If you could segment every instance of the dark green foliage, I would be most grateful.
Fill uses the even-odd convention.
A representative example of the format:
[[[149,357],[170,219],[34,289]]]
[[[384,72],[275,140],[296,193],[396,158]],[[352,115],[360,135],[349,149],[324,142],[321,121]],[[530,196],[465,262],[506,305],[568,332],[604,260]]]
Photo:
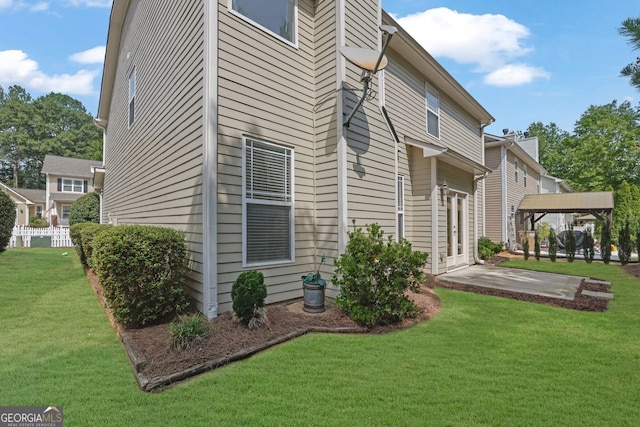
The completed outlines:
[[[390,236],[387,240],[383,239],[383,232],[378,224],[368,225],[366,234],[361,228],[356,228],[354,220],[354,231],[348,233],[349,239],[346,252],[333,262],[335,267],[332,281],[340,290],[336,302],[340,308],[359,324],[365,326],[392,324],[417,315],[416,305],[404,294],[408,290],[417,292],[424,277],[423,269],[428,257],[427,253],[412,250],[411,244],[403,239],[397,242]]]
[[[233,310],[239,320],[243,325],[248,326],[261,309],[263,309],[265,303],[264,301],[267,296],[267,289],[264,283],[264,277],[262,273],[254,270],[246,271],[240,274],[233,284],[231,294],[233,304],[232,305]]]
[[[534,234],[534,252],[536,261],[539,261],[540,259],[541,250],[540,245],[540,236],[537,230]]]
[[[640,263],[640,226],[639,226],[636,231],[636,238],[635,242],[636,246],[636,252],[638,255],[638,260]]]
[[[622,265],[625,265],[629,263],[631,253],[632,245],[629,220],[627,219],[622,227],[619,232],[618,251],[619,260]]]
[[[100,223],[100,199],[98,193],[93,192],[91,193],[87,193],[76,200],[71,207],[69,214],[69,224],[72,225],[80,223]]]
[[[172,347],[180,349],[187,349],[196,345],[202,341],[206,335],[209,325],[200,313],[178,316],[178,318],[170,323],[169,338],[172,343]]]
[[[627,43],[635,50],[640,49],[640,18],[626,18],[618,29],[619,34],[627,38]],[[640,62],[636,59],[623,68],[620,73],[622,76],[629,77],[631,85],[640,91]]]
[[[16,217],[16,207],[14,202],[8,195],[3,192],[0,192],[0,252],[5,251],[10,242]]]
[[[530,251],[528,238],[526,234],[523,235],[523,240],[522,242],[524,259],[527,260],[528,260],[530,255],[529,251]]]
[[[565,235],[565,250],[567,257],[568,262],[573,262],[575,258],[576,250],[576,237],[573,230],[573,226],[571,223]]]
[[[70,229],[70,236],[72,243],[73,243],[78,254],[81,262],[86,267],[92,267],[92,261],[91,257],[93,252],[93,241],[95,236],[100,232],[107,228],[111,227],[111,225],[90,223],[79,223],[71,226]]]
[[[587,229],[583,231],[583,250],[585,261],[590,264],[593,262],[594,256],[594,238],[591,231],[588,227]]]
[[[187,262],[187,251],[183,234],[173,229],[151,226],[132,225],[105,228],[96,235],[92,242],[93,252],[91,263],[100,280],[105,298],[113,311],[115,319],[122,325],[135,327],[149,325],[183,312],[189,305],[184,285]],[[85,238],[83,233],[83,248]]]
[[[601,250],[601,255],[602,259],[605,264],[609,264],[611,257],[611,224],[608,218],[603,225],[601,232],[600,246]]]
[[[29,226],[33,228],[46,228],[50,227],[50,226],[49,222],[45,219],[37,216],[38,215],[34,215],[29,218]]]
[[[550,227],[548,239],[549,243],[548,252],[549,250],[549,257],[552,262],[555,262],[557,258],[557,254],[558,244],[557,236],[554,229]]]
[[[504,246],[502,242],[498,243],[492,242],[489,238],[485,237],[480,237],[478,241],[478,255],[480,259],[485,260],[490,258],[501,251]]]

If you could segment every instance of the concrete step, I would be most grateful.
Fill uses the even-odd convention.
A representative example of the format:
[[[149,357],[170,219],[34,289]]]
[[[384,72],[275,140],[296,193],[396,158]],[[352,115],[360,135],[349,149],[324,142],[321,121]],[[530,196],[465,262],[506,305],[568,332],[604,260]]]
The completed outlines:
[[[605,286],[605,287],[609,288],[611,287],[611,283],[607,281],[595,279],[586,279],[585,283],[588,284],[592,284]]]
[[[586,290],[582,290],[581,294],[585,296],[587,296],[604,299],[610,300],[614,298],[614,296],[612,293],[604,292],[598,292]]]

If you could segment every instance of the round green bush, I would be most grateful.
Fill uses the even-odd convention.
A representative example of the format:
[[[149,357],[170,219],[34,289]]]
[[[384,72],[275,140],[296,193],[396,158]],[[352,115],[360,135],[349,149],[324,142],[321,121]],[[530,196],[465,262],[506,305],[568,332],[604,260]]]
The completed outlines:
[[[16,207],[14,201],[6,194],[0,191],[0,252],[5,251],[9,244],[15,223],[16,217]]]
[[[254,270],[250,270],[240,274],[233,284],[231,295],[233,304],[232,307],[235,314],[243,325],[248,326],[251,321],[257,313],[258,309],[264,308],[264,301],[267,296],[267,289],[264,283],[264,277],[262,273]]]
[[[99,194],[95,192],[91,193],[87,193],[76,200],[71,207],[69,214],[69,224],[72,225],[79,223],[100,223],[100,201]]]
[[[103,289],[103,293],[117,321],[122,325],[136,327],[153,324],[183,312],[188,308],[189,303],[184,286],[187,262],[187,251],[183,234],[176,230],[153,226],[131,225],[109,227],[98,233],[92,241],[93,251],[91,264],[99,279]]]
[[[70,226],[70,237],[82,264],[86,267],[91,267],[92,265],[93,240],[96,235],[103,230],[112,226],[107,224],[85,223],[78,223]]]

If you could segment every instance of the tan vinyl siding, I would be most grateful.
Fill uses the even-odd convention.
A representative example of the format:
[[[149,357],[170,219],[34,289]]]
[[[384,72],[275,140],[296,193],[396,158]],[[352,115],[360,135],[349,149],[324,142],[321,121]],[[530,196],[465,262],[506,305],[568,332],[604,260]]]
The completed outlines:
[[[232,283],[244,269],[242,262],[242,137],[247,136],[291,148],[295,151],[295,262],[266,266],[253,267],[263,272],[268,289],[268,302],[288,299],[301,296],[300,275],[313,268],[315,251],[314,242],[314,157],[313,110],[315,102],[315,28],[314,3],[310,0],[298,0],[298,49],[229,12],[227,0],[221,0],[219,4],[219,90],[218,181],[218,300],[220,313],[229,310],[231,305],[230,291]]]
[[[405,145],[408,155],[409,171],[410,181],[405,183],[407,209],[406,211],[407,223],[406,228],[411,230],[407,240],[411,241],[414,249],[429,253],[428,265],[438,257],[433,258],[431,253],[432,249],[432,243],[433,225],[431,212],[432,206],[431,158],[424,158],[422,150],[413,146]]]
[[[495,243],[506,240],[503,234],[503,207],[502,190],[503,186],[502,179],[501,159],[502,147],[492,147],[485,150],[485,165],[493,171],[486,179],[485,184],[485,194],[486,198],[485,203],[486,236]]]

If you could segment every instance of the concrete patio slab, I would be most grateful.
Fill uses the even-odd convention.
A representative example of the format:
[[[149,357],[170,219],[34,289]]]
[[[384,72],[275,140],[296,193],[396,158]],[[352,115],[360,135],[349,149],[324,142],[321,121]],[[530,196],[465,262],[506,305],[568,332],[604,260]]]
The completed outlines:
[[[440,280],[467,285],[471,285],[508,291],[542,296],[572,301],[582,281],[585,277],[558,274],[486,265],[475,265],[462,269],[437,276],[435,280]]]

